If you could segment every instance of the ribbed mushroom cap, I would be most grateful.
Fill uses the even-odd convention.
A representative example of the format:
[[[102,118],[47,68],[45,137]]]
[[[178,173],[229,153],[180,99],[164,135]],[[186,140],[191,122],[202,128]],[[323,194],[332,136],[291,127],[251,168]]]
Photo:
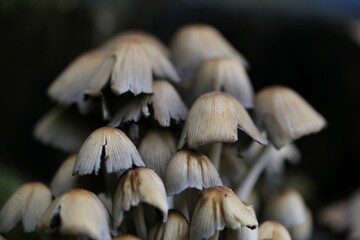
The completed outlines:
[[[259,240],[291,240],[291,237],[287,229],[281,224],[275,221],[267,221],[263,223],[262,223],[259,228]]]
[[[170,130],[159,128],[149,130],[143,138],[139,146],[139,152],[144,162],[147,167],[152,169],[163,179],[165,175],[166,169],[169,162],[172,157],[176,152],[176,141]]]
[[[73,103],[78,103],[83,102],[85,92],[88,87],[89,82],[92,76],[95,72],[97,67],[98,67],[105,57],[105,53],[100,50],[94,50],[83,54],[74,60],[54,81],[50,86],[48,90],[48,94],[51,98],[60,103],[64,105],[69,105]]]
[[[196,205],[190,227],[190,240],[206,239],[212,236],[216,231],[220,231],[227,227],[234,229],[238,229],[243,225],[250,228],[256,228],[258,224],[256,217],[253,216],[253,212],[246,206],[245,206],[232,190],[226,187],[223,186],[219,187],[210,188],[203,190],[196,204]]]
[[[305,222],[307,218],[307,208],[303,199],[299,192],[293,189],[285,189],[275,194],[272,198],[268,203],[265,210],[265,214],[267,219],[271,219],[282,223],[285,227],[290,228],[294,226],[299,225]]]
[[[86,236],[92,239],[107,240],[111,239],[109,226],[110,222],[109,214],[105,207],[95,194],[86,190],[80,189],[75,189],[61,195],[54,200],[44,213],[39,222],[37,228],[42,231],[55,228],[59,228],[60,233],[67,235],[82,236]]]
[[[266,144],[267,142],[258,131],[249,115],[240,103],[233,97],[227,93],[217,92],[211,92],[201,96],[195,101],[190,110],[182,132],[178,147],[180,150],[187,143],[190,148],[194,148],[200,145],[217,142],[231,143],[238,140],[238,129],[243,131],[253,139],[261,144]]]
[[[212,163],[205,155],[196,152],[183,150],[174,155],[168,164],[165,176],[165,184],[168,195],[172,195],[177,194],[189,188],[195,188],[201,190],[207,188],[218,186],[223,186],[219,175]]]
[[[113,207],[114,227],[119,227],[122,222],[123,218],[124,211],[129,211],[133,207],[139,205],[139,203],[143,202],[155,207],[160,210],[163,214],[163,221],[167,221],[168,206],[165,189],[164,185],[160,178],[153,170],[146,168],[137,168],[126,171],[120,178],[115,192],[113,203]]]
[[[216,91],[222,91],[228,93],[233,96],[240,101],[242,105],[246,108],[252,108],[254,104],[253,101],[254,96],[254,92],[251,83],[244,67],[241,62],[233,58],[215,58],[206,61],[201,65],[194,78],[194,82],[191,91],[193,99],[195,99],[201,95],[207,92]]]
[[[186,119],[188,111],[186,106],[182,100],[180,96],[172,85],[168,82],[164,80],[157,80],[153,82],[153,94],[149,95],[142,96],[141,99],[136,99],[130,102],[124,107],[119,109],[112,120],[109,125],[112,126],[119,126],[125,122],[132,121],[137,122],[142,116],[149,117],[150,115],[150,107],[151,105],[154,112],[152,117],[163,127],[169,127],[171,124],[171,120],[173,120],[177,123],[181,121]]]
[[[134,145],[128,137],[119,129],[108,127],[103,127],[96,130],[86,139],[79,152],[75,162],[73,174],[84,175],[93,173],[97,174],[101,166],[103,160],[105,165],[107,173],[130,169],[133,165],[138,166],[144,166],[144,164],[139,153]]]
[[[78,176],[73,176],[72,174],[75,162],[77,156],[75,155],[71,155],[64,161],[58,169],[53,178],[51,182],[50,187],[52,194],[56,197],[63,193],[76,187],[77,185]]]
[[[189,238],[189,224],[187,220],[182,213],[176,210],[169,210],[168,214],[168,218],[166,222],[161,223],[157,223],[157,224],[153,226],[149,233],[148,240],[163,240],[167,239],[180,240],[188,240]]]
[[[43,184],[39,182],[32,182],[23,185],[9,198],[2,208],[0,212],[0,232],[7,232],[14,228],[19,221],[22,221],[24,232],[30,232],[34,231],[37,223],[44,212],[51,202],[51,194],[49,189]]]
[[[299,95],[291,89],[283,86],[271,86],[273,87],[268,87],[262,90],[256,95],[255,102],[255,114],[260,126],[265,129],[271,142],[278,148],[280,148],[293,141],[301,137],[309,134],[318,132],[326,126],[326,120],[317,112]]]
[[[86,138],[97,125],[95,122],[80,115],[71,109],[69,108],[65,108],[57,107],[52,110],[43,116],[36,124],[34,130],[34,134],[35,138],[45,144],[47,144],[62,150],[66,152],[77,152]]]
[[[123,234],[123,235],[118,236],[112,239],[113,240],[141,240],[141,239],[135,236],[127,234]]]
[[[144,44],[148,44],[155,48],[157,48],[163,55],[168,56],[169,52],[165,45],[157,38],[154,36],[148,33],[140,31],[128,31],[130,32],[125,32],[118,35],[112,38],[102,45],[103,50],[108,52],[112,52],[117,45],[122,42],[139,42]]]
[[[114,49],[113,53],[109,57],[104,60],[103,64],[96,70],[102,73],[94,76],[91,80],[89,85],[88,94],[95,95],[101,91],[107,83],[110,75],[111,75],[110,86],[113,93],[117,95],[120,95],[126,92],[131,92],[135,95],[142,93],[152,93],[152,85],[153,77],[168,79],[174,82],[179,82],[180,80],[173,66],[163,53],[151,45],[136,41],[121,41]]]
[[[172,40],[171,47],[171,58],[175,65],[179,70],[181,72],[193,72],[205,60],[217,57],[232,57],[238,59],[241,63],[247,64],[245,59],[239,54],[221,34],[220,32],[211,26],[202,24],[194,24],[192,25],[188,25],[181,28],[176,32]]]

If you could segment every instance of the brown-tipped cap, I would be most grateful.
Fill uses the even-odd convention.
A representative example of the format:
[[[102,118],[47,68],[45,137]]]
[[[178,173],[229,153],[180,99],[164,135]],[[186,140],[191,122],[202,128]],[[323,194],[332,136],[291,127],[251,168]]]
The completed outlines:
[[[152,117],[158,122],[160,126],[165,127],[169,127],[171,124],[171,120],[174,120],[176,124],[181,121],[185,120],[188,112],[186,106],[177,92],[173,86],[168,82],[164,80],[157,80],[153,82],[153,94],[134,99],[127,104],[123,107],[119,109],[112,120],[109,124],[111,126],[119,126],[125,122],[132,121],[137,122],[142,116],[149,117],[151,112],[149,106],[151,105],[154,113]]]
[[[172,40],[171,47],[171,57],[176,67],[182,71],[188,72],[197,69],[200,64],[206,60],[217,57],[232,57],[237,59],[247,65],[246,61],[230,44],[221,34],[220,32],[211,26],[202,24],[194,24],[192,25],[188,25],[181,28],[176,32]]]
[[[176,141],[170,130],[157,128],[149,130],[143,138],[139,146],[139,152],[142,157],[144,162],[147,167],[152,169],[163,179],[165,175],[168,163],[172,157],[176,152]]]
[[[293,189],[285,189],[273,195],[273,197],[268,203],[265,210],[266,218],[268,219],[272,219],[281,223],[288,228],[301,224],[305,222],[307,218],[307,208],[303,199],[299,192]]]
[[[176,210],[169,210],[168,214],[168,218],[166,222],[161,223],[157,223],[157,224],[153,226],[149,233],[148,240],[158,240],[169,239],[184,240],[188,240],[189,238],[189,224],[187,220],[182,213]]]
[[[159,176],[152,170],[147,168],[136,168],[130,170],[126,172],[120,177],[119,182],[114,195],[113,205],[114,227],[119,227],[123,219],[124,211],[129,211],[131,207],[137,206],[140,202],[144,202],[157,208],[163,213],[163,221],[166,221],[167,217],[168,207],[165,188],[163,183]]]
[[[119,129],[108,127],[103,127],[96,130],[89,136],[81,147],[75,162],[73,174],[84,175],[93,173],[97,174],[100,168],[102,161],[105,161],[106,169],[107,173],[130,169],[133,165],[138,166],[145,166],[136,148],[129,138]]]
[[[110,220],[109,215],[105,207],[95,194],[83,189],[75,189],[63,194],[54,200],[44,213],[39,222],[37,228],[42,231],[58,227],[61,233],[66,235],[81,236],[86,236],[93,239],[111,240],[109,226]],[[61,226],[55,226],[53,222],[57,222]]]
[[[69,105],[73,103],[78,103],[83,101],[84,95],[88,87],[89,82],[92,76],[95,72],[98,67],[105,57],[105,53],[100,50],[94,50],[83,54],[73,61],[53,82],[48,89],[48,95],[53,99],[63,105]]]
[[[255,112],[257,120],[261,126],[265,129],[271,142],[278,148],[280,148],[293,141],[301,137],[309,134],[318,132],[326,126],[326,119],[317,112],[299,95],[291,89],[283,86],[271,86],[273,87],[268,87],[262,90],[256,95],[255,102]]]
[[[267,142],[258,131],[249,115],[241,104],[235,98],[228,94],[220,92],[210,92],[199,97],[194,103],[191,108],[187,119],[184,126],[178,147],[180,150],[187,143],[190,148],[194,148],[200,145],[217,142],[231,143],[238,140],[238,129],[243,130],[248,135],[256,141],[262,144],[266,144]]]
[[[36,139],[46,144],[53,146],[66,152],[74,152],[78,151],[84,141],[94,128],[96,124],[91,120],[80,115],[75,111],[70,108],[65,108],[57,107],[52,110],[43,116],[36,124],[34,131],[34,135]]]
[[[204,190],[201,194],[196,204],[196,205],[191,222],[190,231],[190,240],[209,238],[217,231],[223,230],[225,226],[234,229],[238,229],[243,225],[253,229],[258,226],[257,218],[253,216],[253,212],[249,210],[249,208],[245,206],[232,190],[226,187],[215,187]]]
[[[291,240],[291,237],[287,229],[281,224],[277,222],[273,221],[267,221],[263,223],[262,223],[259,228],[259,240]]]
[[[34,231],[37,223],[44,212],[51,202],[51,194],[49,189],[43,184],[39,182],[34,182],[25,184],[18,189],[8,200],[3,207],[0,212],[0,232],[7,232],[14,228],[16,224],[20,221],[22,221],[23,227],[25,232],[30,232]]]
[[[244,67],[238,60],[231,58],[214,58],[206,61],[201,65],[194,78],[194,83],[191,91],[193,99],[195,99],[201,95],[207,92],[216,91],[221,91],[226,92],[233,96],[240,101],[242,105],[246,108],[252,108],[254,104],[253,101],[254,96],[254,92],[251,83]]]
[[[209,159],[204,155],[199,153],[183,150],[185,151],[179,151],[170,161],[168,165],[165,177],[165,182],[166,188],[168,195],[172,195],[177,194],[183,191],[188,188],[195,188],[201,190],[207,188],[218,186],[223,186],[219,175],[215,168]]]
[[[76,187],[77,185],[78,176],[73,176],[72,174],[75,162],[77,156],[75,155],[71,155],[64,161],[58,169],[53,178],[51,182],[50,187],[52,194],[56,197],[63,193]]]

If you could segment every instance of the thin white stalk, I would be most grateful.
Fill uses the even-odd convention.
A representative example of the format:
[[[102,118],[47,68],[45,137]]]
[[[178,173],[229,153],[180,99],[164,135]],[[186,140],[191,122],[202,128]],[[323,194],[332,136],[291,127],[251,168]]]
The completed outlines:
[[[216,170],[219,171],[222,148],[223,143],[219,143],[221,142],[217,143],[212,143],[211,145],[211,149],[209,154],[209,158],[213,163]]]
[[[141,239],[147,239],[147,229],[145,220],[144,216],[143,205],[141,202],[138,206],[134,207],[134,214],[135,226],[137,234]]]
[[[261,151],[258,154],[250,170],[247,174],[244,180],[240,186],[238,188],[236,192],[239,197],[242,201],[248,199],[248,198],[256,183],[259,177],[267,165],[270,158],[266,157],[267,153],[270,149],[270,145],[269,145],[262,147]]]

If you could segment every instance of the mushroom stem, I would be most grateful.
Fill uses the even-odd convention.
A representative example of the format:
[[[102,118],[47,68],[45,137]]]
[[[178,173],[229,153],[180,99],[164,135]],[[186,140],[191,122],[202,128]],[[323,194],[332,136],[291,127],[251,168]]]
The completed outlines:
[[[217,230],[209,239],[210,240],[218,240],[219,238],[219,233],[221,233]]]
[[[212,143],[211,148],[209,155],[209,158],[213,163],[216,170],[219,171],[222,148],[223,143],[219,142],[215,143]]]
[[[194,188],[188,188],[186,191],[186,197],[187,201],[188,213],[189,219],[191,219],[195,208],[196,202],[199,192],[200,191]]]
[[[247,174],[244,180],[240,186],[238,188],[236,192],[239,197],[242,201],[248,199],[249,195],[253,189],[259,177],[267,165],[270,158],[266,158],[267,152],[271,149],[270,144],[266,146],[262,147],[261,151],[258,153],[254,160],[255,160],[250,170]]]
[[[145,220],[144,216],[143,205],[141,202],[137,207],[134,207],[134,213],[135,225],[136,231],[138,235],[141,239],[147,239],[147,229]]]

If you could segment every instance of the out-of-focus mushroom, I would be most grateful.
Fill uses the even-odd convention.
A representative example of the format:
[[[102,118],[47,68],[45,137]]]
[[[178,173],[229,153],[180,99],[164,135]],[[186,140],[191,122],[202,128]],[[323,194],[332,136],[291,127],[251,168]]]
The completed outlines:
[[[259,240],[291,240],[291,237],[287,229],[281,224],[275,221],[266,221],[259,226]]]
[[[0,232],[7,232],[14,228],[19,221],[22,221],[24,232],[31,232],[35,231],[35,227],[43,213],[50,204],[52,199],[50,191],[47,186],[39,182],[32,182],[23,185],[10,197],[2,208],[0,212]]]

